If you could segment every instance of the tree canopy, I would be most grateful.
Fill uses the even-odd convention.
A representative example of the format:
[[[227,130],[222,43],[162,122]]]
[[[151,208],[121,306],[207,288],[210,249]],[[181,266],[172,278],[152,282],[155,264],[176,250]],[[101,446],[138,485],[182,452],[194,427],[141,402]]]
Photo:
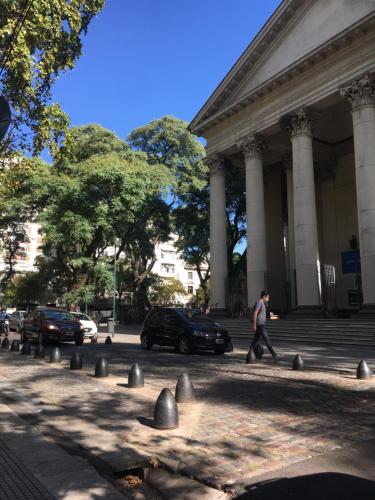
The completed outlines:
[[[39,0],[31,2],[26,0],[0,0],[0,52],[2,59],[3,70],[0,74],[0,92],[8,99],[12,112],[12,120],[9,132],[0,145],[0,153],[2,157],[16,150],[31,151],[35,156],[48,146],[54,154],[70,122],[58,103],[51,103],[51,88],[61,72],[72,69],[82,53],[82,36],[86,34],[91,20],[103,8],[105,0],[76,0],[72,1],[50,0]],[[19,24],[23,15],[25,16],[23,24]]]

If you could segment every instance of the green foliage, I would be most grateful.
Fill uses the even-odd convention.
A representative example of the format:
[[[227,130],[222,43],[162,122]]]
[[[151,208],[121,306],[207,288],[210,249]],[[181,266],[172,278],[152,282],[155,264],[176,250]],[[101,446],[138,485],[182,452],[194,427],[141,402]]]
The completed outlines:
[[[8,290],[10,290],[13,296],[11,301],[13,304],[22,303],[34,303],[34,302],[43,304],[53,300],[53,296],[51,290],[48,286],[48,282],[43,273],[37,272],[28,272],[25,274],[16,276],[11,286]]]
[[[45,147],[50,147],[53,154],[57,152],[57,144],[62,140],[69,120],[58,104],[51,103],[51,87],[62,72],[72,69],[82,52],[82,36],[86,33],[91,20],[104,7],[104,0],[75,0],[71,1],[51,0],[38,0],[32,2],[25,21],[10,55],[7,60],[1,77],[0,92],[7,97],[12,108],[12,122],[9,133],[1,145],[0,152],[2,156],[19,149],[32,151],[35,156]],[[26,5],[25,0],[0,0],[0,54],[4,54],[8,47],[15,27]]]
[[[181,281],[175,278],[170,278],[163,280],[161,279],[157,282],[153,284],[151,295],[151,301],[153,305],[166,306],[171,305],[177,303],[180,297],[186,295],[186,291]]]
[[[50,168],[44,179],[44,191],[40,189],[40,202],[45,204],[37,219],[42,223],[43,235],[43,250],[46,258],[40,260],[40,268],[48,272],[55,289],[63,293],[69,303],[80,301],[88,286],[92,286],[96,296],[100,298],[113,292],[113,256],[107,256],[107,248],[116,246],[118,255],[129,248],[129,255],[136,255],[140,246],[147,249],[145,255],[153,255],[152,238],[164,234],[169,235],[168,208],[162,197],[166,194],[169,183],[169,173],[163,165],[155,168],[151,177],[149,166],[142,155],[131,152],[126,144],[111,132],[96,125],[74,128],[69,131],[66,143],[59,153],[57,166]]]
[[[190,133],[187,127],[189,123],[171,116],[165,116],[161,118],[153,121],[148,124],[132,131],[128,137],[128,142],[133,149],[146,153],[149,164],[154,166],[163,165],[167,167],[171,175],[171,181],[170,190],[174,197],[175,202],[191,189],[202,189],[205,185],[205,175],[207,170],[202,160],[205,155],[204,148],[194,135]]]
[[[70,128],[67,132],[64,143],[56,156],[56,162],[59,167],[69,164],[74,164],[86,160],[95,155],[104,155],[112,153],[124,154],[129,152],[130,147],[113,132],[96,124],[88,124],[88,125]]]

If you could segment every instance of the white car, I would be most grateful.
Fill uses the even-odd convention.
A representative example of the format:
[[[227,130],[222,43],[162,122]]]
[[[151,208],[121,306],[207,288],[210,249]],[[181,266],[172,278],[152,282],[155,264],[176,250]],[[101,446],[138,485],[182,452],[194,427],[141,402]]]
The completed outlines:
[[[84,330],[84,338],[86,339],[90,339],[95,336],[97,335],[97,327],[94,321],[87,315],[83,313],[75,312],[71,312],[71,313],[75,318],[79,320],[80,323]]]

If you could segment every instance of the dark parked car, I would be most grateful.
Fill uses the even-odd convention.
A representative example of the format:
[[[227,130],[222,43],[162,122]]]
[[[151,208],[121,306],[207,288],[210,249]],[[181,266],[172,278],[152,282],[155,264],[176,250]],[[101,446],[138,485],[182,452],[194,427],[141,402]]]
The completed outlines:
[[[216,322],[199,311],[185,308],[154,308],[148,314],[144,322],[140,338],[142,349],[150,349],[154,344],[162,346],[172,346],[181,353],[186,354],[190,353],[193,349],[204,350],[213,350],[219,354],[233,350],[231,339],[227,331]]]
[[[70,312],[60,309],[44,307],[37,307],[24,319],[21,334],[21,341],[29,340],[35,340],[45,345],[49,342],[68,342],[73,341],[78,345],[82,345],[84,340],[84,332],[78,320],[76,320]]]

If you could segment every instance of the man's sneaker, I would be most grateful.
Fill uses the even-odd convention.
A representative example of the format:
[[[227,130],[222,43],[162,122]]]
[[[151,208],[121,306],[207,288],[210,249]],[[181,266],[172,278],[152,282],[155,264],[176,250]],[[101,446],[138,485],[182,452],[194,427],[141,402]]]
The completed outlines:
[[[272,356],[274,362],[277,362],[281,360],[282,358],[283,360],[283,356],[278,354],[276,354]]]

